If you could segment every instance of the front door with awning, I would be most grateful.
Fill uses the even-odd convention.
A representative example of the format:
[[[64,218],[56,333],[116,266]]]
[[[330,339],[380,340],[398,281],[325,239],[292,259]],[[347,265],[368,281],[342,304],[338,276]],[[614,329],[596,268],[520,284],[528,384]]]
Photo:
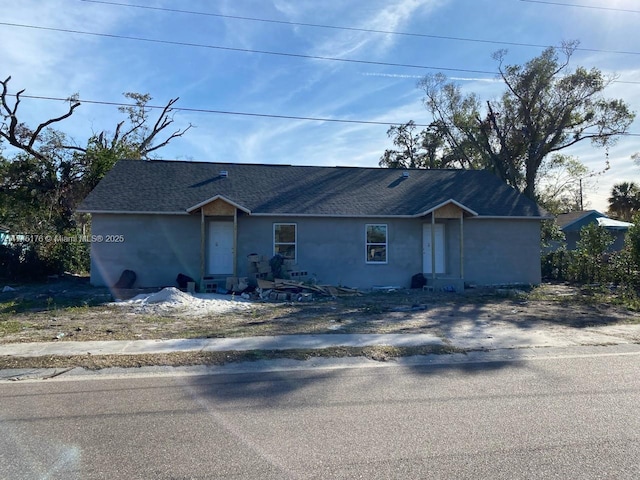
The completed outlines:
[[[233,274],[234,270],[234,223],[230,221],[210,221],[208,231],[208,253],[207,274]]]
[[[433,224],[434,234],[432,237],[432,224],[423,224],[423,270],[424,274],[433,274],[431,273],[441,274],[445,273],[445,233],[444,224],[438,223]],[[435,258],[435,272],[433,268],[433,261]]]

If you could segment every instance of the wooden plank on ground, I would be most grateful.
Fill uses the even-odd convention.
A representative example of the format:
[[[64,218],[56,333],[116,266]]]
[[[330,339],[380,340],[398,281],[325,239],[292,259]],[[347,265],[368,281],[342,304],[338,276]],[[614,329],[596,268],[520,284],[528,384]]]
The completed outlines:
[[[277,287],[276,286],[275,282],[266,280],[259,278],[257,278],[258,287],[264,290],[270,289],[274,289]]]

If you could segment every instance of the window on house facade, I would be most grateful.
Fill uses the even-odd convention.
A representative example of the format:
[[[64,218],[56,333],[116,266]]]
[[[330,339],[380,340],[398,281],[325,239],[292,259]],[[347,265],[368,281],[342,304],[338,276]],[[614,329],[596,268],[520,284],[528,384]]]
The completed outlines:
[[[387,224],[366,224],[366,263],[387,263],[387,244],[388,240],[387,231]]]
[[[287,259],[296,260],[297,250],[297,225],[292,223],[274,223],[274,255],[278,254]]]

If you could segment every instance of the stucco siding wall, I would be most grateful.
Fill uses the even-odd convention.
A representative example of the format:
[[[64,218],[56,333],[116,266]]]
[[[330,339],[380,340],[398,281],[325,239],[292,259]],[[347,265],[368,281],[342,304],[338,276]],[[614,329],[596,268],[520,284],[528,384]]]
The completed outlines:
[[[238,264],[239,274],[243,276],[248,274],[246,258],[248,254],[255,253],[269,257],[273,256],[273,223],[297,223],[297,269],[307,271],[310,278],[314,278],[320,283],[348,286],[358,288],[370,288],[376,285],[393,285],[409,287],[412,274],[422,271],[422,222],[409,220],[369,219],[252,217],[240,216],[238,220]],[[386,224],[388,228],[388,262],[384,264],[367,264],[365,257],[365,224]]]
[[[540,248],[540,225],[539,221],[521,220],[468,219],[464,225],[465,261],[465,279],[467,283],[484,285],[518,283],[537,284],[541,281]]]
[[[364,289],[379,285],[410,286],[411,276],[423,271],[423,224],[429,223],[429,219],[357,219],[290,217],[260,217],[239,215],[237,233],[237,275],[249,276],[247,255],[254,253],[271,257],[273,253],[273,223],[295,223],[297,227],[297,270],[304,270],[319,283],[348,286]],[[138,278],[136,286],[144,287],[174,285],[178,272],[200,280],[200,216],[114,215],[94,214],[92,224],[92,235],[123,235],[124,242],[96,242],[91,244],[91,282],[95,285],[114,285],[125,268],[135,271]],[[481,285],[511,283],[540,283],[539,221],[464,219],[464,276],[466,282]],[[388,251],[386,264],[367,264],[365,257],[365,224],[386,224],[388,228]],[[445,233],[446,277],[460,277],[460,229],[458,220],[445,220]]]
[[[179,272],[198,280],[200,273],[200,217],[174,215],[170,216],[148,215],[113,215],[93,214],[92,219],[92,236],[100,235],[105,239],[111,235],[123,235],[124,242],[92,242],[91,247],[91,284],[102,286],[111,286],[117,282],[123,270],[133,270],[137,276],[136,287],[168,286],[175,285],[175,279]]]

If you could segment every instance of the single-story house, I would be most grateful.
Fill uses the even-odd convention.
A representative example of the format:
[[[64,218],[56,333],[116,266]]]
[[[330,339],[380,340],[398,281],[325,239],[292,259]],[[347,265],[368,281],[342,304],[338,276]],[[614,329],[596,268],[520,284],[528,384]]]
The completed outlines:
[[[247,258],[256,254],[269,258],[278,253],[318,283],[366,289],[386,285],[408,287],[414,274],[423,273],[433,287],[452,286],[459,290],[466,284],[486,285],[507,284],[536,284],[541,281],[540,254],[540,221],[548,216],[543,209],[487,171],[329,167],[166,161],[123,160],[118,162],[81,204],[79,211],[92,214],[91,281],[93,285],[115,285],[124,269],[135,271],[139,287],[174,285],[178,272],[197,280],[250,275]]]
[[[624,246],[624,240],[628,229],[634,224],[609,218],[606,215],[595,210],[590,210],[586,211],[578,211],[558,215],[556,220],[559,226],[565,235],[566,241],[566,248],[572,250],[577,248],[577,243],[580,238],[580,231],[584,226],[595,223],[602,227],[613,236],[614,241],[610,248],[611,251],[621,250]]]

